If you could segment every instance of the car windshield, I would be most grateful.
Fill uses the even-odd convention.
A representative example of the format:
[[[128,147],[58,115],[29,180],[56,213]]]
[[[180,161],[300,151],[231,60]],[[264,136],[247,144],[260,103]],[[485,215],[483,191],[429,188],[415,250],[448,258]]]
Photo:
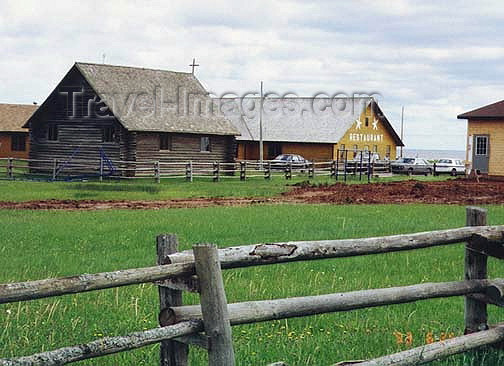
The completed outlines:
[[[274,160],[278,160],[287,161],[291,160],[292,156],[288,155],[281,155],[277,156]]]
[[[440,158],[439,163],[451,164],[452,162],[452,160],[448,159],[441,159]]]
[[[415,161],[415,159],[413,158],[403,158],[399,160],[399,162],[409,164],[413,164]]]

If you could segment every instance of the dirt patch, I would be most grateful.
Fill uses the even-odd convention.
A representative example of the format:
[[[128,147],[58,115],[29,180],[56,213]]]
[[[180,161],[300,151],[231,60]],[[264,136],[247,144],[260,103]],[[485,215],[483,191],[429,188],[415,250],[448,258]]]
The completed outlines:
[[[324,186],[310,186],[302,185],[284,194],[283,197],[291,197],[307,203],[332,203],[336,204],[353,203],[369,204],[392,203],[428,203],[451,204],[489,204],[504,203],[504,182],[496,181],[483,181],[477,182],[473,180],[459,179],[453,180],[432,182],[406,181],[385,183],[363,184],[346,184],[340,183]]]
[[[191,208],[218,206],[232,206],[264,204],[295,203],[359,204],[384,204],[391,203],[395,204],[410,203],[447,204],[497,204],[504,203],[504,181],[483,181],[477,182],[472,180],[458,179],[454,180],[433,182],[406,181],[385,183],[361,184],[345,184],[341,183],[318,185],[312,185],[305,183],[295,185],[292,190],[276,197],[270,198],[201,198],[151,201],[147,200],[136,201],[90,200],[52,200],[17,202],[0,202],[0,209],[69,210],[133,209]]]
[[[127,200],[46,200],[18,202],[0,202],[0,209],[22,209],[45,210],[51,210],[55,209],[62,210],[91,210],[114,209],[151,209],[174,208],[192,208],[216,206],[228,206],[245,205],[262,204],[270,202],[274,203],[276,200],[268,199],[236,198],[195,198],[193,199],[167,200],[154,201],[144,200],[125,201]]]

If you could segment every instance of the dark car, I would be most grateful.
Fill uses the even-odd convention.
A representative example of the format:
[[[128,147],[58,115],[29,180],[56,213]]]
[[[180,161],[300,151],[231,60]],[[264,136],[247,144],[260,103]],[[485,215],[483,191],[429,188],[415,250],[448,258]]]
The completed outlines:
[[[420,158],[401,158],[401,159],[391,162],[391,169],[393,173],[401,173],[410,175],[417,174],[421,174],[428,175],[432,174],[433,170],[433,165],[424,159]]]
[[[290,167],[294,170],[295,169],[301,170],[303,171],[309,167],[310,161],[299,155],[295,154],[281,154],[271,161],[271,169],[280,169],[284,170]]]

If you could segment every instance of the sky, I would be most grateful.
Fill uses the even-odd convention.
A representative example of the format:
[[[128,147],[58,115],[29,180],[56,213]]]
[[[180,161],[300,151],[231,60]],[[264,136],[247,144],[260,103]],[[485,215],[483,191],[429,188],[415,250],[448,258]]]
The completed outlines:
[[[265,91],[279,94],[290,93],[301,96],[365,93],[377,93],[379,104],[399,134],[402,106],[404,106],[404,142],[408,148],[465,150],[466,121],[456,119],[457,114],[503,99],[504,47],[504,6],[501,1],[410,1],[406,0],[300,1],[177,1],[58,1],[0,0],[0,103],[42,103],[75,61],[114,64],[190,72],[189,66],[194,56],[198,64],[195,75],[212,94],[258,92],[260,81],[264,81]]]

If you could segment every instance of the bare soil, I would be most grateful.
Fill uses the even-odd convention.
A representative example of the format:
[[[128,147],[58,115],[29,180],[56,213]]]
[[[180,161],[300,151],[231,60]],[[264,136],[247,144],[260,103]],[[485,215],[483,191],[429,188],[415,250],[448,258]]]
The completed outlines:
[[[0,209],[85,210],[116,209],[150,209],[173,208],[193,208],[215,206],[229,206],[288,203],[362,204],[398,204],[415,203],[438,204],[495,204],[504,203],[504,181],[483,181],[477,182],[473,180],[458,179],[454,180],[431,182],[407,181],[383,183],[363,184],[349,184],[337,183],[329,185],[311,185],[307,183],[296,184],[290,191],[278,196],[270,198],[201,198],[151,201],[147,200],[136,201],[116,200],[51,200],[16,202],[0,202]]]
[[[413,180],[397,182],[365,184],[344,184],[340,183],[324,186],[311,186],[302,184],[298,187],[284,194],[284,197],[291,197],[307,203],[361,204],[384,204],[391,203],[395,204],[408,203],[453,204],[489,204],[504,203],[504,181],[480,181],[464,179],[430,182],[422,182]]]

